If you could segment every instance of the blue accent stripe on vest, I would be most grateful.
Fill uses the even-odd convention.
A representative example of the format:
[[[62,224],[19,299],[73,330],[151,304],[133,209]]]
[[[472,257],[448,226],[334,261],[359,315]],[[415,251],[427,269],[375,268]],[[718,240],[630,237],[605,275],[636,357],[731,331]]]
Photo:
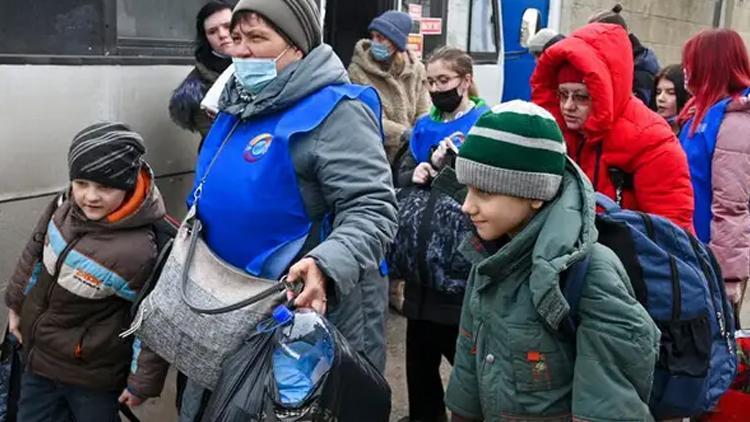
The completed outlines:
[[[73,249],[68,254],[65,258],[64,264],[69,267],[75,269],[79,269],[95,277],[102,282],[103,285],[110,288],[115,291],[116,295],[131,302],[135,301],[136,296],[136,292],[130,288],[127,281],[117,274],[101,265],[84,255]],[[58,259],[68,244],[64,239],[62,235],[53,222],[51,220],[48,226],[48,236],[50,244]]]

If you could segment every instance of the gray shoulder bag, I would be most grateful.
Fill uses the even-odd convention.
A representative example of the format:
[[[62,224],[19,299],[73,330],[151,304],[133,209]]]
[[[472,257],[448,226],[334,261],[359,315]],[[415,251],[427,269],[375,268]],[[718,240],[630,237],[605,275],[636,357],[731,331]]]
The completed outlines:
[[[284,280],[278,281],[254,277],[222,260],[213,253],[201,237],[202,225],[197,216],[197,207],[204,184],[216,160],[236,128],[236,123],[216,153],[194,193],[194,202],[178,231],[171,251],[153,290],[141,303],[131,328],[120,336],[125,337],[134,333],[150,349],[166,360],[193,381],[211,390],[215,387],[221,373],[221,366],[225,358],[239,347],[242,342],[261,320],[266,319],[274,307],[285,300],[285,289],[299,286],[289,286]]]

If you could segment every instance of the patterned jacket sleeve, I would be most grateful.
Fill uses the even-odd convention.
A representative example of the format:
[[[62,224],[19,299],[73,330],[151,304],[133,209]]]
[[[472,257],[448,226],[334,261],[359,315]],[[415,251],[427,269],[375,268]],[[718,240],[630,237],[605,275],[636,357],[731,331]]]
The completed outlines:
[[[132,394],[144,399],[159,396],[163,388],[169,365],[165,360],[151,350],[137,338],[133,343],[133,359],[131,363],[130,373],[128,378],[127,387]]]
[[[5,302],[8,308],[20,314],[24,300],[27,287],[34,274],[34,270],[36,266],[41,265],[41,261],[48,224],[59,204],[61,198],[58,194],[46,207],[33,230],[30,238],[24,248],[11,278],[7,284],[5,295]]]

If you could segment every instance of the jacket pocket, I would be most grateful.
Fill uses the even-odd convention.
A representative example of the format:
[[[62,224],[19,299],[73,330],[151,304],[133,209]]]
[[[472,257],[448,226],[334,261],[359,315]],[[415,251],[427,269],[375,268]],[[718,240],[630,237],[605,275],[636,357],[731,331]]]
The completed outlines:
[[[571,384],[573,375],[573,360],[561,342],[555,338],[541,326],[533,325],[514,325],[509,327],[511,360],[514,379],[517,391],[526,392],[545,391],[563,387]]]

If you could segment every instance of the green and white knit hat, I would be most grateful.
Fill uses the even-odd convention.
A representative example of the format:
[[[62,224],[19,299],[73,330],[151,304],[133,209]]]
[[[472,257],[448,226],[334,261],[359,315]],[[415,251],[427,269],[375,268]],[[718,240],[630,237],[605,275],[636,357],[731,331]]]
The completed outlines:
[[[566,161],[566,148],[563,136],[554,117],[546,110],[532,103],[519,100],[514,100],[494,107],[477,121],[462,145],[456,163],[456,173],[460,183],[472,186],[487,192],[517,197],[547,201],[553,199],[557,193],[561,183]]]

